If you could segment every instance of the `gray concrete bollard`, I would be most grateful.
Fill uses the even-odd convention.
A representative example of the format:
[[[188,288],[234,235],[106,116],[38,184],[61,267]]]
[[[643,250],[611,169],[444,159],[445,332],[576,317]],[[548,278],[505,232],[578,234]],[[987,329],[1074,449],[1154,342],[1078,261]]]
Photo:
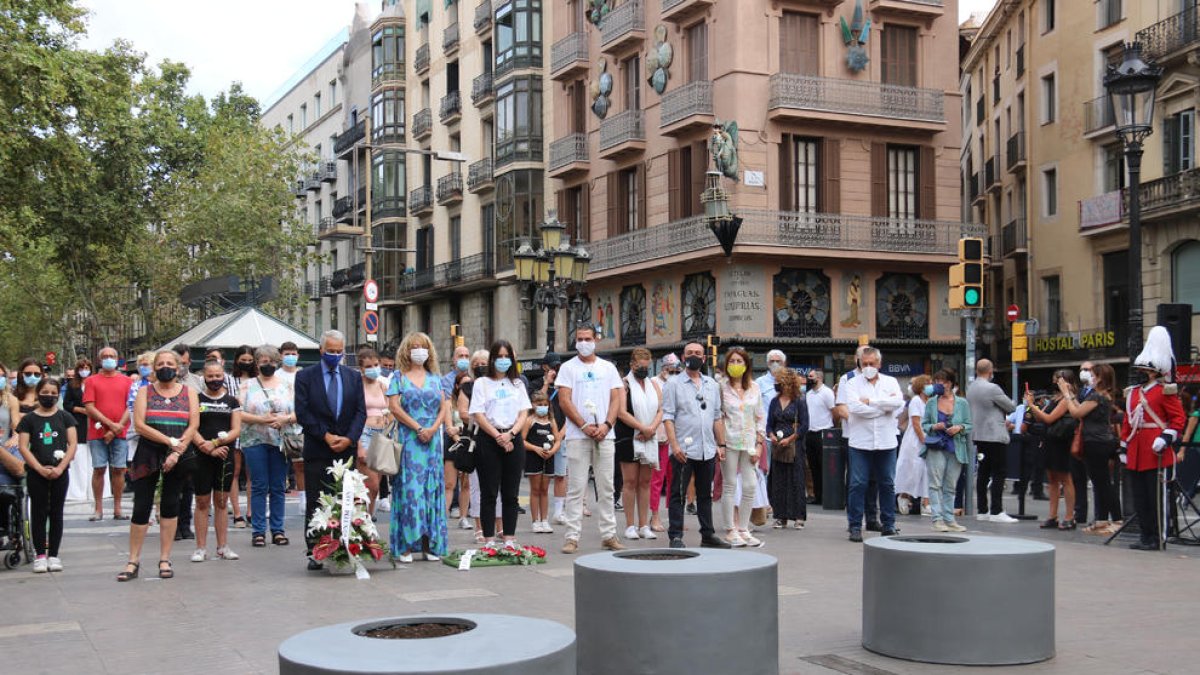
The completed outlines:
[[[921,662],[966,665],[999,665],[1033,663],[1051,658],[1055,655],[1054,547],[1046,543],[1007,537],[934,534],[872,538],[864,545],[862,632],[863,648],[885,655]]]
[[[777,560],[773,557],[758,553],[712,549],[643,549],[583,556],[575,562],[575,604],[579,675],[691,675],[697,673],[735,673],[739,675],[775,675],[779,674]]]
[[[283,642],[278,651],[280,675],[384,674],[397,675],[468,674],[475,675],[574,675],[576,671],[575,634],[566,626],[546,620],[494,614],[455,614],[451,615],[414,615],[332,625],[299,633]],[[390,639],[367,637],[361,634],[372,629],[430,623],[450,624],[469,627],[467,631],[445,636],[409,639]]]

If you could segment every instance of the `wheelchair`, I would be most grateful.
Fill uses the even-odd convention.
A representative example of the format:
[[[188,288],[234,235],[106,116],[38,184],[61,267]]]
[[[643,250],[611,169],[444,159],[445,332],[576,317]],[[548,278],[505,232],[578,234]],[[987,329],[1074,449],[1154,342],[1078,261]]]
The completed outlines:
[[[23,553],[26,565],[33,561],[34,555],[30,526],[29,506],[23,484],[18,485],[0,485],[0,554],[7,569],[12,569],[21,564],[21,558]]]

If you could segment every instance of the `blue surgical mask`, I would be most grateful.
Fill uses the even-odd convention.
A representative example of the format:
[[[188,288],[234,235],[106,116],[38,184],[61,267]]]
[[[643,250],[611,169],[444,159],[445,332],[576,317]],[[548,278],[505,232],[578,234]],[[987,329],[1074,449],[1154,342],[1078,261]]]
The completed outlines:
[[[322,353],[322,362],[327,369],[333,369],[340,365],[344,355],[340,353]]]
[[[933,384],[928,384],[923,387],[923,392],[925,396],[930,397],[935,395],[935,388]]]
[[[363,370],[364,375],[369,379],[374,380],[378,379],[382,375],[381,369],[378,365],[374,367],[368,367]]]
[[[460,372],[466,372],[469,367],[469,359],[465,358],[457,359],[455,364],[456,368]]]
[[[37,375],[23,375],[23,380],[25,385],[29,387],[36,386],[41,380],[41,376]]]
[[[933,391],[933,395],[938,396],[944,395],[946,391],[944,383],[935,383],[932,385]]]
[[[283,365],[287,367],[294,367],[298,364],[299,360],[299,356],[295,354],[286,354],[288,355],[283,355],[282,360]]]
[[[85,379],[91,375],[91,371],[86,369],[81,369],[77,371],[77,376],[81,379]]]
[[[101,365],[102,369],[109,371],[115,370],[117,367],[117,360],[113,358],[105,358],[101,360]]]
[[[381,368],[381,375],[384,377],[390,377],[394,372],[392,368]]]
[[[0,391],[6,390],[9,385],[9,377],[5,376],[0,379]]]
[[[153,370],[150,366],[146,365],[139,365],[138,370],[141,377],[145,378],[149,377]]]
[[[535,406],[535,415],[544,417],[548,415],[549,410],[548,406]]]
[[[507,373],[512,366],[512,359],[505,357],[500,357],[495,360],[495,369],[501,374]]]

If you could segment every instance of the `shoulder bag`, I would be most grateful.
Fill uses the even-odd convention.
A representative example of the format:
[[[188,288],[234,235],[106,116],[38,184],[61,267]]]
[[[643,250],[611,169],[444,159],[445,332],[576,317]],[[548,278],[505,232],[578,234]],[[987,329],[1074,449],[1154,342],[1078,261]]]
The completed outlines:
[[[475,436],[478,430],[476,424],[472,424],[463,431],[459,438],[450,448],[448,453],[457,471],[469,474],[475,471],[475,455],[476,441]]]
[[[779,443],[778,440],[772,443],[773,452],[772,456],[775,461],[786,463],[795,463],[797,451],[796,444],[800,439],[797,439],[786,446]],[[794,413],[792,435],[796,435],[798,428],[798,407]],[[793,405],[797,405],[797,401],[793,401]]]
[[[1055,440],[1066,441],[1071,440],[1076,433],[1078,426],[1078,421],[1067,411],[1057,420],[1048,426],[1046,433],[1047,437]],[[1057,405],[1066,405],[1065,401],[1060,401]]]
[[[373,435],[367,449],[366,463],[369,468],[383,475],[393,476],[398,475],[402,450],[401,444],[395,439],[399,422],[394,420]]]

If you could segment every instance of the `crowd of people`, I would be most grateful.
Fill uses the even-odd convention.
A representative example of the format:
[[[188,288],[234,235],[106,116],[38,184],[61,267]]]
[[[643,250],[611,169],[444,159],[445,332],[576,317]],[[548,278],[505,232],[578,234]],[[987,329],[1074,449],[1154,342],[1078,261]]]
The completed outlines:
[[[319,362],[302,369],[295,343],[237,348],[228,373],[223,349],[205,349],[203,366],[193,372],[188,344],[138,356],[127,376],[111,346],[98,351],[98,369],[81,357],[60,381],[30,358],[12,372],[0,367],[0,484],[26,479],[38,573],[62,571],[60,552],[70,464],[78,451],[90,456],[96,521],[104,519],[105,478],[113,496],[111,518],[130,521],[129,559],[116,580],[137,579],[151,518],[159,525],[158,577],[173,578],[172,551],[176,541],[195,540],[192,563],[209,560],[207,529],[213,523],[216,559],[237,561],[229,530],[250,528],[250,547],[287,546],[285,494],[291,481],[309,520],[330,484],[332,463],[352,459],[366,478],[372,512],[390,512],[390,548],[395,561],[436,560],[447,553],[451,525],[473,531],[480,546],[517,547],[522,479],[528,480],[530,533],[551,534],[563,526],[562,554],[578,552],[585,517],[595,514],[603,550],[622,550],[626,541],[664,537],[671,548],[684,548],[685,515],[696,515],[701,547],[761,547],[767,521],[777,530],[805,529],[808,505],[822,502],[825,435],[844,438],[847,449],[846,515],[849,540],[861,543],[864,530],[898,534],[897,516],[926,516],[938,532],[963,531],[964,466],[979,460],[975,489],[978,520],[1014,524],[1003,505],[1010,447],[1023,454],[1016,491],[1051,500],[1042,528],[1070,530],[1087,521],[1088,484],[1094,496],[1094,517],[1084,530],[1109,535],[1124,521],[1118,485],[1129,480],[1142,535],[1134,549],[1157,549],[1156,470],[1177,459],[1170,448],[1197,435],[1195,396],[1175,396],[1168,342],[1165,357],[1157,327],[1133,365],[1143,384],[1120,392],[1111,365],[1090,363],[1053,373],[1051,391],[1014,400],[992,381],[993,364],[980,359],[968,385],[950,368],[912,378],[906,387],[882,371],[882,352],[865,344],[855,352],[855,366],[831,389],[819,369],[791,369],[780,349],[768,352],[765,371],[755,379],[750,354],[732,346],[710,376],[703,346],[694,342],[656,362],[646,348],[632,349],[625,374],[598,353],[597,330],[582,325],[573,332],[575,356],[564,362],[549,354],[538,371],[521,374],[512,345],[499,339],[483,351],[457,345],[444,375],[432,340],[422,332],[407,335],[393,356],[362,348],[352,368],[344,365],[345,337],[335,330],[321,336]],[[378,475],[366,461],[372,438],[391,430],[402,449],[396,476]],[[460,473],[454,458],[464,448],[473,448],[475,471]],[[132,513],[121,509],[126,473],[133,487]],[[306,536],[309,570],[322,569]],[[243,512],[238,481],[245,472],[247,500]],[[721,523],[713,520],[712,501],[721,500]],[[659,517],[664,495],[669,517]]]

